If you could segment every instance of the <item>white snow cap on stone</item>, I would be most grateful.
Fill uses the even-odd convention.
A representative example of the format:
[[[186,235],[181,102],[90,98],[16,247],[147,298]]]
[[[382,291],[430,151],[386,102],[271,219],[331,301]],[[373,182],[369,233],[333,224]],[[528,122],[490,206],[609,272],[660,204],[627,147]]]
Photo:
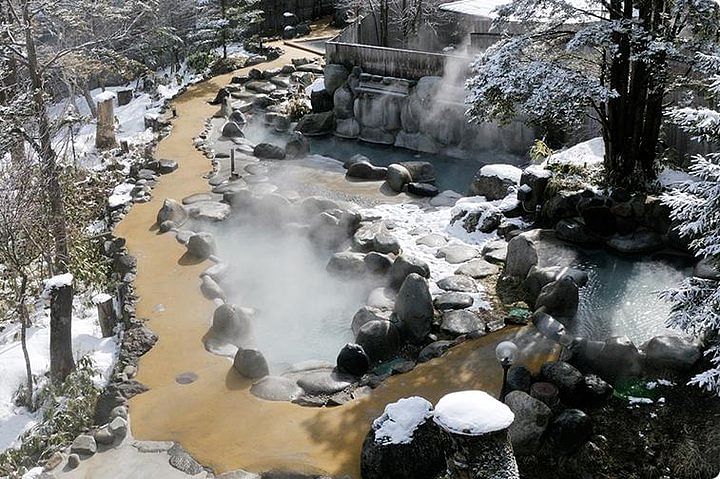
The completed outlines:
[[[107,293],[99,293],[92,297],[92,302],[97,305],[97,304],[101,304],[106,302],[112,299],[111,295]]]
[[[510,408],[485,392],[477,390],[469,390],[447,394],[441,398],[435,409],[434,419],[437,424],[453,433],[472,435],[480,435],[502,430],[508,428],[514,420],[514,415]]]
[[[415,430],[429,418],[432,414],[432,404],[422,397],[415,396],[401,399],[394,403],[387,404],[383,415],[373,421],[373,428],[375,431],[375,442],[386,445],[391,444],[406,444],[411,442]]]
[[[492,164],[483,166],[480,170],[480,175],[487,177],[496,177],[512,181],[516,184],[520,182],[522,171],[521,169],[515,166],[506,164]]]
[[[543,166],[549,163],[562,163],[585,167],[590,167],[602,164],[604,160],[605,147],[604,142],[602,137],[597,137],[577,144],[567,149],[554,154],[547,159],[543,164]]]
[[[105,91],[100,93],[94,97],[94,98],[96,102],[101,103],[116,98],[116,93],[112,91],[108,90]]]

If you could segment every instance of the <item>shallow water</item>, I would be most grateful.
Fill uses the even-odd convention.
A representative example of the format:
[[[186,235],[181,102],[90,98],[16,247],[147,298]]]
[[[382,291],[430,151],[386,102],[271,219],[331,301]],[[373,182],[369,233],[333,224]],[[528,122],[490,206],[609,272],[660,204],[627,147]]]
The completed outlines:
[[[588,285],[580,289],[580,304],[577,316],[568,329],[575,334],[590,339],[601,340],[614,336],[626,335],[638,345],[654,336],[661,334],[674,334],[665,325],[670,312],[670,304],[659,299],[658,292],[679,285],[683,279],[691,274],[692,268],[679,260],[666,257],[654,256],[632,259],[615,255],[603,251],[581,252],[577,266],[586,271],[589,277]]]

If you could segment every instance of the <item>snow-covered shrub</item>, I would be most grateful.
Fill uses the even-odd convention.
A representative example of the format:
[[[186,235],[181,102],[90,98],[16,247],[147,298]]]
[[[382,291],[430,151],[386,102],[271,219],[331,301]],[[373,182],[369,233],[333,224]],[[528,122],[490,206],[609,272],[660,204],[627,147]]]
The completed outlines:
[[[709,154],[694,156],[689,172],[699,180],[684,182],[675,189],[663,195],[662,200],[672,209],[672,218],[680,223],[677,230],[680,235],[691,240],[690,246],[698,258],[708,261],[720,269],[720,152],[716,151]],[[690,379],[692,383],[720,395],[720,281],[693,277],[686,280],[679,288],[663,292],[661,296],[674,304],[669,324],[688,333],[705,338],[707,343],[706,355],[712,367]],[[699,141],[706,141],[716,145],[720,144],[720,110],[709,107],[685,107],[671,110],[668,115],[672,121]],[[697,70],[705,73],[705,91],[710,106],[720,100],[720,51],[713,55],[701,54],[697,56]]]

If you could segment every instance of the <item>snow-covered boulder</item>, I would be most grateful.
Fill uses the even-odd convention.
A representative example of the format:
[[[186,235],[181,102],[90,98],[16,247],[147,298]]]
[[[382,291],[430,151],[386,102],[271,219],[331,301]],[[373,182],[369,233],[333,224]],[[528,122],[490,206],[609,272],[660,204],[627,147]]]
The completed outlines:
[[[508,193],[509,188],[519,185],[522,173],[522,170],[512,165],[500,164],[485,165],[478,171],[472,181],[468,194],[471,196],[484,196],[488,201],[503,199]]]

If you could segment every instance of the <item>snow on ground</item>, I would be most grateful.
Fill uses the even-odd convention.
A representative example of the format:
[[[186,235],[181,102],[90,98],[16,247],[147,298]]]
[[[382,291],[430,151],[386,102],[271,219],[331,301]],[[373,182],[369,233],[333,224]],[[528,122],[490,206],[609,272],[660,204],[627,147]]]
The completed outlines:
[[[507,406],[483,391],[475,390],[470,390],[447,394],[439,401],[435,409],[434,416],[435,422],[447,429],[456,433],[472,435],[479,435],[502,430],[509,427],[514,420],[514,414]]]
[[[415,396],[401,399],[394,403],[390,403],[385,407],[384,414],[378,418],[373,423],[373,429],[375,429],[375,442],[382,444],[406,444],[411,442],[415,430],[428,418],[432,415],[432,404],[422,397]]]
[[[17,445],[17,438],[24,432],[42,420],[42,412],[32,412],[24,407],[15,406],[13,399],[19,388],[26,380],[25,363],[20,341],[20,324],[15,323],[7,325],[0,335],[0,452]],[[86,293],[75,296],[73,304],[73,319],[72,324],[73,352],[76,359],[89,355],[99,373],[95,380],[96,385],[101,387],[107,384],[119,352],[120,343],[117,337],[103,338],[98,321],[97,308],[91,303],[92,293]],[[48,302],[40,300],[32,316],[32,325],[27,332],[27,344],[34,376],[42,381],[43,376],[49,371],[50,312]]]
[[[579,143],[571,147],[551,155],[541,166],[545,166],[549,163],[560,163],[569,164],[582,167],[590,167],[602,165],[604,156],[605,148],[602,137],[598,137],[587,141]]]

